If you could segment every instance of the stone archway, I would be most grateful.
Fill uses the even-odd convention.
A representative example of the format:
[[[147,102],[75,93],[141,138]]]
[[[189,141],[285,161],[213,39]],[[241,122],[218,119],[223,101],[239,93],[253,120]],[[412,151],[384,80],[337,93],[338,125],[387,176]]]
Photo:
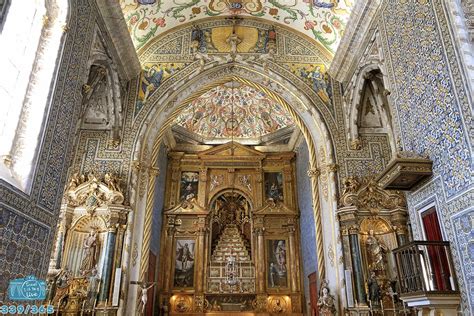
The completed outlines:
[[[278,74],[267,73],[259,69],[250,69],[246,64],[228,63],[203,72],[198,76],[174,84],[173,88],[159,95],[152,95],[148,101],[156,106],[151,107],[135,139],[134,157],[144,162],[149,166],[154,166],[163,136],[165,130],[183,107],[195,98],[214,86],[231,81],[235,81],[250,85],[266,94],[283,105],[301,130],[308,145],[310,156],[310,168],[307,175],[311,177],[313,207],[315,216],[316,240],[318,259],[318,272],[321,279],[329,279],[331,288],[340,290],[340,294],[344,295],[341,284],[342,274],[342,266],[334,259],[343,255],[341,249],[337,242],[337,221],[335,215],[336,203],[336,190],[333,141],[325,120],[317,109],[323,105],[316,105],[321,100],[312,101],[288,80]],[[148,264],[147,250],[150,244],[153,197],[155,185],[155,178],[151,177],[147,179],[146,193],[140,198],[137,182],[144,182],[143,178],[139,179],[135,177],[131,179],[135,186],[135,192],[131,195],[138,212],[144,214],[141,219],[136,218],[134,238],[141,246],[140,269],[130,269],[130,277],[140,279],[145,275]],[[132,293],[129,299],[129,309],[135,299]],[[324,217],[320,215],[323,208],[326,210]],[[319,195],[323,191],[324,199]],[[331,229],[323,230],[323,226]]]

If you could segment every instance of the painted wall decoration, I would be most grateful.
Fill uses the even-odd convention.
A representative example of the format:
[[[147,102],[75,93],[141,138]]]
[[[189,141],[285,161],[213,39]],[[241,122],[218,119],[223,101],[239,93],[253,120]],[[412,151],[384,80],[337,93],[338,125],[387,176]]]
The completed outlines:
[[[234,33],[239,39],[236,49],[237,52],[242,53],[268,53],[270,48],[271,47],[275,48],[276,42],[276,32],[274,28],[270,28],[264,30],[253,27],[239,25],[229,26],[225,26],[210,28],[207,27],[202,29],[195,25],[192,30],[191,35],[191,48],[193,53],[197,51],[204,53],[229,52],[231,51],[231,46],[228,39]]]
[[[199,173],[197,172],[182,172],[181,177],[180,196],[180,200],[181,202],[195,198],[197,198],[198,191],[199,177]]]
[[[265,190],[266,198],[271,200],[275,202],[281,202],[284,200],[283,183],[283,176],[281,172],[266,172],[264,175],[265,186]]]
[[[151,95],[155,91],[159,88],[163,81],[169,77],[174,74],[174,72],[182,68],[184,64],[180,63],[162,63],[158,64],[146,64],[143,66],[143,70],[140,75],[139,86],[137,98],[135,109],[135,114],[140,110]]]
[[[330,53],[334,53],[341,38],[353,4],[354,0],[296,0],[291,2],[280,0],[216,0],[206,1],[196,0],[174,1],[157,0],[157,1],[120,0],[121,7],[136,49],[140,49],[158,35],[182,23],[195,21],[203,18],[215,16],[235,16],[239,15],[263,18],[277,24],[290,26],[315,39]]]
[[[245,138],[257,138],[276,131],[282,128],[293,125],[292,119],[283,108],[282,106],[276,103],[260,91],[245,85],[240,85],[233,88],[231,84],[225,84],[212,89],[207,92],[195,100],[186,108],[179,115],[175,120],[176,124],[190,131],[206,138],[214,139]]]
[[[330,104],[332,103],[332,92],[331,81],[326,71],[327,70],[324,64],[291,64],[289,66],[293,73],[294,73],[306,81],[321,98],[325,103]]]
[[[287,271],[287,245],[286,240],[280,240],[267,240],[267,288],[275,288],[286,287],[288,286]]]
[[[187,288],[194,286],[194,269],[195,247],[195,239],[176,239],[176,246],[174,276],[174,287]]]

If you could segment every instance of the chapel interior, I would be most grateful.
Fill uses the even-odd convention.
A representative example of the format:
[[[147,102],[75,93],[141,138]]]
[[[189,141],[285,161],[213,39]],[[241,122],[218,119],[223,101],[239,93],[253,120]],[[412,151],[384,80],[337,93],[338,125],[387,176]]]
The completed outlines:
[[[0,0],[0,222],[0,312],[23,314],[26,304],[44,307],[38,312],[66,316],[101,315],[245,316],[296,315],[474,315],[474,205],[473,201],[474,3],[470,0],[181,0],[40,0],[27,3],[10,0]]]

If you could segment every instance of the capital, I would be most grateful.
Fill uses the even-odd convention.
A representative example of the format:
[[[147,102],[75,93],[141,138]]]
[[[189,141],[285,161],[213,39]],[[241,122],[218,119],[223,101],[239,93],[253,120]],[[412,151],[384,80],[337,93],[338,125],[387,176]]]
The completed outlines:
[[[157,177],[157,175],[158,177],[160,173],[160,169],[157,167],[150,167],[149,170],[149,175]]]

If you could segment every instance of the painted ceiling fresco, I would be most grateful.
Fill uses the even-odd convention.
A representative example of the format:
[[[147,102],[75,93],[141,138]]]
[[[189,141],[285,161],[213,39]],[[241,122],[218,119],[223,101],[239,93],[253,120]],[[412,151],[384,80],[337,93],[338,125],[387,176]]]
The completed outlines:
[[[246,16],[262,18],[281,25],[286,25],[315,39],[333,55],[341,38],[352,7],[355,0],[120,0],[122,10],[135,46],[137,51],[157,36],[168,30],[181,24],[208,17],[219,16]]]
[[[235,83],[229,83],[211,89],[188,105],[179,115],[176,119],[175,123],[189,131],[205,138],[220,139],[228,139],[233,137],[237,139],[250,138],[257,138],[271,133],[288,126],[293,126],[293,121],[287,112],[278,104],[269,98],[263,93],[248,86]]]

